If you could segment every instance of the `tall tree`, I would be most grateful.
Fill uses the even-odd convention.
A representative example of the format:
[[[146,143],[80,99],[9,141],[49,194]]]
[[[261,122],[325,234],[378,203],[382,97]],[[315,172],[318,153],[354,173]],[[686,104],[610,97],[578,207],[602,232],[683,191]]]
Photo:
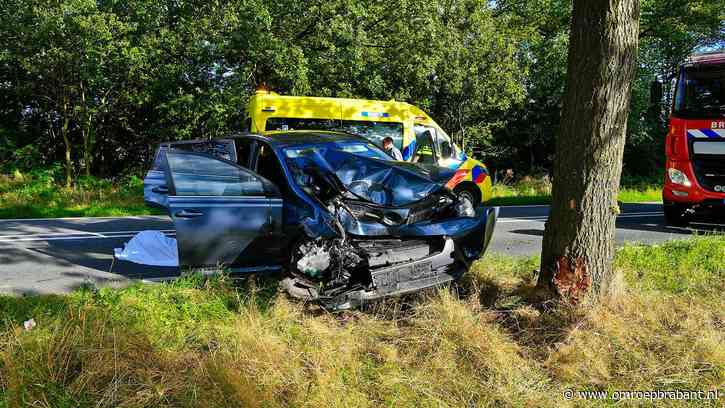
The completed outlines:
[[[639,26],[639,0],[617,0],[597,1],[575,0],[571,23],[567,82],[560,130],[556,143],[556,157],[554,168],[553,200],[544,235],[539,286],[553,290],[560,295],[577,300],[593,288],[596,294],[607,288],[612,276],[614,247],[615,220],[619,211],[617,202],[632,82],[635,77]]]

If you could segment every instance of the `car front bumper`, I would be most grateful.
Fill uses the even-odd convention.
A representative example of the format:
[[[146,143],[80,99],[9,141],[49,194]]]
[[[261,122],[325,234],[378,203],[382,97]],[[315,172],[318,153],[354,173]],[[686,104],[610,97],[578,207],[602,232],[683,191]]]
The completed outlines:
[[[485,252],[491,240],[498,216],[498,208],[479,207],[476,218],[461,218],[437,222],[415,224],[415,229],[401,230],[401,237],[441,237],[444,243],[441,250],[426,257],[403,263],[371,270],[371,288],[348,291],[332,298],[319,299],[331,309],[342,309],[355,308],[383,298],[403,295],[426,289],[443,285],[459,279],[469,268],[472,262],[481,257]]]

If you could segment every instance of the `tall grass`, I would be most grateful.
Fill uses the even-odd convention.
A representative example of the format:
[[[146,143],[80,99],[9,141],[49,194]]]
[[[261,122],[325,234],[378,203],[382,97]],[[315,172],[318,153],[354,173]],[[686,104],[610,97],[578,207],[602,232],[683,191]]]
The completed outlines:
[[[499,407],[613,406],[613,401],[564,400],[562,393],[567,389],[652,390],[721,388],[725,382],[725,310],[723,267],[725,237],[707,237],[653,247],[628,246],[618,252],[617,265],[621,280],[612,296],[599,303],[574,308],[564,305],[541,305],[529,301],[538,260],[489,256],[477,263],[456,289],[444,289],[376,305],[369,310],[334,314],[291,300],[277,290],[275,277],[259,277],[236,284],[223,277],[206,280],[196,275],[171,284],[131,286],[125,289],[82,290],[68,296],[0,297],[0,406],[97,407]],[[33,316],[39,325],[31,331],[22,330],[22,322]],[[643,401],[623,401],[616,406],[640,406]],[[705,402],[691,401],[690,406],[704,406]]]
[[[491,205],[516,205],[539,204],[549,204],[551,200],[552,182],[547,176],[538,177],[526,176],[518,180],[507,179],[493,185],[493,199],[490,201]]]
[[[517,180],[507,179],[493,185],[493,197],[489,204],[493,205],[522,205],[549,204],[551,200],[552,183],[548,176],[525,176]],[[652,178],[641,178],[625,177],[621,180],[620,191],[618,197],[619,201],[624,203],[661,202],[661,180]]]
[[[79,178],[73,187],[67,188],[58,183],[58,170],[50,169],[24,173],[16,171],[11,175],[0,175],[0,218],[66,217],[71,216],[113,216],[153,214],[158,213],[143,203],[143,181],[137,177],[129,177],[117,182],[89,177]]]

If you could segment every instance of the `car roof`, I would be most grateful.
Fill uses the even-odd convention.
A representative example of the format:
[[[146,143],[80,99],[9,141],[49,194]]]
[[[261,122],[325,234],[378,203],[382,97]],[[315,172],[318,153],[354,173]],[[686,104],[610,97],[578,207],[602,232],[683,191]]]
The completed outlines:
[[[279,147],[336,142],[345,141],[355,141],[369,143],[370,141],[360,136],[344,132],[328,131],[306,130],[301,130],[297,131],[272,131],[261,134],[237,135],[233,136],[242,138],[246,136],[252,136],[266,141],[272,145]]]

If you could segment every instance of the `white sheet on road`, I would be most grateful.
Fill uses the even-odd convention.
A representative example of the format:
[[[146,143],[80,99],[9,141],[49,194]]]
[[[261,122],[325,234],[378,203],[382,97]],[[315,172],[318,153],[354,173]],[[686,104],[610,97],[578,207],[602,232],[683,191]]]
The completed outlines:
[[[145,265],[160,266],[169,266],[174,267],[179,265],[177,243],[176,239],[168,237],[159,231],[146,230],[138,233],[126,243],[123,249],[119,248],[114,248],[114,255],[116,259]]]

